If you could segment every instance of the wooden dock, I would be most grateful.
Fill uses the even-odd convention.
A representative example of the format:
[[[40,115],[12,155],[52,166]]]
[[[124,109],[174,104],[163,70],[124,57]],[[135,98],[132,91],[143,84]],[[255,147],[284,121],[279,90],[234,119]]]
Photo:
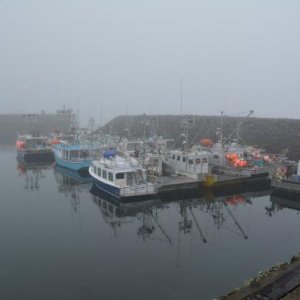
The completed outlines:
[[[280,180],[282,181],[276,180],[272,180],[271,185],[275,190],[280,191],[286,192],[290,194],[295,194],[295,196],[300,196],[300,182],[296,181],[286,180]]]

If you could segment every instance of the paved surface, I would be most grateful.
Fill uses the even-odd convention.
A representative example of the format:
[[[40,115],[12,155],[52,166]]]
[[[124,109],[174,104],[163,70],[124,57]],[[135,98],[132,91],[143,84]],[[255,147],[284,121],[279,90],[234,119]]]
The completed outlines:
[[[284,300],[299,300],[300,298],[300,286],[299,286],[287,295],[284,297],[280,299]]]

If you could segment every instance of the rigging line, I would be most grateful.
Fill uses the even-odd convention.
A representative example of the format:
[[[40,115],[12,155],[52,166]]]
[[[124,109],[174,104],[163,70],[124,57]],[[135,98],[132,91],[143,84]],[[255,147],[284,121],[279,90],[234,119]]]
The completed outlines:
[[[244,238],[247,239],[248,239],[248,237],[240,225],[237,220],[234,216],[233,214],[228,207],[229,206],[225,204],[225,208],[226,208],[229,214],[234,221],[235,225],[236,225],[243,235]]]
[[[192,213],[192,209],[193,208],[189,207],[190,212],[193,218],[198,229],[201,236],[203,242],[206,243],[207,243],[207,241],[203,234],[203,233],[195,217],[193,211]]]
[[[153,213],[149,210],[148,210],[150,215],[153,219],[155,223],[156,223],[158,227],[167,239],[170,245],[171,243],[172,245],[172,241],[171,239],[160,224],[159,224],[157,219],[154,217]]]
[[[242,239],[243,237],[243,235],[239,232],[229,228],[230,227],[224,226],[222,227],[229,232],[230,232],[236,235],[237,236],[241,237]]]
[[[251,113],[251,114],[255,112],[252,110],[248,110],[250,111],[246,111],[233,114],[227,115],[227,116],[231,117],[231,116],[235,117],[236,116],[243,116],[243,115]]]

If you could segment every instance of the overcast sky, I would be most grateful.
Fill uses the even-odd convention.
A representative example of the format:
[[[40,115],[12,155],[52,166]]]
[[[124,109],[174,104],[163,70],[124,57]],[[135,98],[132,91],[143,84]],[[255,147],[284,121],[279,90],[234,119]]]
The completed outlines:
[[[228,114],[246,111],[251,109],[255,110],[255,116],[299,118],[300,110],[300,0],[153,0],[149,1],[131,0],[0,0],[0,113],[53,111],[65,105],[79,111],[81,120],[85,121],[92,115],[97,122],[104,122],[116,115],[125,114],[127,109],[128,114],[180,114],[180,87],[182,81],[183,101],[183,113],[218,115],[221,110]]]

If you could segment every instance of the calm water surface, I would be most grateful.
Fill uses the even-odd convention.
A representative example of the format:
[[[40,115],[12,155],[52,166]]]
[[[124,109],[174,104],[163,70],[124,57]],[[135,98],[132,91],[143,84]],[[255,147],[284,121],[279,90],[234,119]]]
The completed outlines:
[[[206,200],[202,198],[179,201],[160,201],[118,206],[103,198],[90,193],[91,183],[78,184],[62,170],[51,167],[25,170],[17,164],[15,149],[0,148],[1,177],[0,186],[1,194],[0,201],[0,299],[14,300],[73,299],[211,299],[234,288],[259,271],[281,261],[285,261],[300,251],[300,216],[297,210],[283,207],[280,199],[272,198],[266,193],[255,194],[250,193],[221,197],[208,196]],[[295,203],[288,203],[293,207]]]

